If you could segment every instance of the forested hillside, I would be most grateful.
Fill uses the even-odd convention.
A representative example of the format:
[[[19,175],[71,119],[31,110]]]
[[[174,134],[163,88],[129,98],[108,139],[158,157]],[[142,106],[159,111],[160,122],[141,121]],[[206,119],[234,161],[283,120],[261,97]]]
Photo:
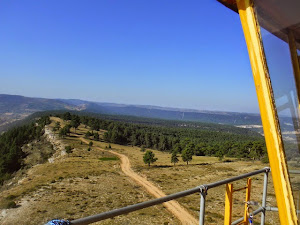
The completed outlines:
[[[22,150],[23,145],[33,140],[38,139],[43,135],[43,129],[45,125],[50,123],[49,115],[56,116],[61,118],[66,121],[67,125],[63,127],[56,127],[61,137],[68,135],[72,127],[76,129],[82,123],[91,129],[86,133],[86,137],[95,140],[101,140],[110,143],[114,143],[124,145],[138,146],[142,148],[149,148],[167,152],[180,154],[188,151],[191,155],[206,156],[218,156],[221,160],[224,156],[257,160],[267,160],[264,138],[259,134],[248,129],[239,128],[227,125],[214,124],[194,122],[173,121],[159,120],[124,116],[92,115],[94,116],[57,112],[43,112],[31,117],[29,124],[14,128],[4,133],[0,137],[0,183],[9,178],[11,174],[22,167],[22,160],[27,156]],[[104,131],[104,135],[100,136],[98,132],[100,129]],[[39,114],[40,119],[35,118]]]
[[[43,129],[45,125],[50,123],[50,119],[48,115],[37,120],[37,125],[36,123],[32,123],[18,127],[12,129],[4,133],[0,137],[0,185],[5,180],[10,178],[12,173],[18,170],[22,167],[22,160],[27,156],[22,150],[22,146],[28,143],[33,140],[38,140],[43,134]]]
[[[67,113],[56,115],[69,122],[69,128],[76,124],[75,120],[80,120],[80,122],[90,127],[93,131],[105,130],[103,141],[124,145],[130,145],[156,149],[163,151],[182,153],[181,152],[188,148],[193,154],[198,155],[216,156],[221,158],[224,156],[253,159],[262,159],[266,160],[266,150],[264,138],[257,133],[249,130],[230,126],[201,123],[182,123],[166,121],[157,122],[152,124],[146,124],[125,122],[102,119],[83,115],[72,115]],[[99,136],[98,132],[88,131],[85,137],[91,137],[98,140]]]

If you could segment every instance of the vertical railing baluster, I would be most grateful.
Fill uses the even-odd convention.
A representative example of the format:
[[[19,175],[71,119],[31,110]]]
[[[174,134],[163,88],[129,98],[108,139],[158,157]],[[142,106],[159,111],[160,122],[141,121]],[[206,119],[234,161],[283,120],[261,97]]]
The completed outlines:
[[[261,216],[261,225],[264,225],[265,224],[265,220],[266,206],[267,192],[268,178],[268,174],[270,170],[269,168],[265,168],[266,170],[264,174],[264,183],[263,190],[262,205],[263,211],[262,209]]]
[[[207,187],[206,187],[203,185],[201,185],[200,188],[200,197],[201,195],[200,202],[200,210],[199,221],[199,225],[204,225],[205,215],[205,201],[207,193]]]

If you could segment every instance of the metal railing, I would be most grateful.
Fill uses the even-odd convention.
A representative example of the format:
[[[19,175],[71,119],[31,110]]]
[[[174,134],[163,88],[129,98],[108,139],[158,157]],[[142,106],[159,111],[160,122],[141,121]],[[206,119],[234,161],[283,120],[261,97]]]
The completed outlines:
[[[266,201],[267,193],[268,173],[270,172],[270,168],[267,167],[262,169],[244,174],[234,177],[216,182],[208,184],[204,184],[194,188],[173,194],[167,196],[152,200],[132,205],[102,213],[71,221],[70,222],[71,225],[84,225],[115,217],[121,215],[125,214],[145,208],[156,205],[190,195],[196,193],[200,193],[200,209],[199,224],[202,225],[204,224],[205,214],[205,200],[208,190],[213,188],[239,180],[253,176],[258,174],[265,173],[264,178],[263,195],[261,207],[253,212],[253,216],[261,212],[261,225],[263,225],[265,221]],[[238,220],[233,222],[232,224],[238,224],[244,220],[243,217]]]

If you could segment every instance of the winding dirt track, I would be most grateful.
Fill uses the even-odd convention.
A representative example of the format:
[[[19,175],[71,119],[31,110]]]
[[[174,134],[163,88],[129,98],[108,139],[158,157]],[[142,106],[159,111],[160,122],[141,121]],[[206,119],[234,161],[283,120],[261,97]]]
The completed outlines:
[[[130,162],[128,157],[122,154],[112,151],[108,151],[111,153],[115,155],[119,158],[121,159],[121,168],[124,173],[146,189],[150,194],[157,198],[163,197],[166,196],[165,193],[149,181],[141,176],[134,172],[131,168]],[[185,209],[177,202],[177,201],[173,200],[168,202],[163,203],[166,208],[175,216],[180,220],[182,224],[187,225],[191,225],[198,224],[198,221]],[[81,138],[80,138],[83,142],[88,143],[85,139]],[[101,147],[96,147],[100,150],[104,151]]]

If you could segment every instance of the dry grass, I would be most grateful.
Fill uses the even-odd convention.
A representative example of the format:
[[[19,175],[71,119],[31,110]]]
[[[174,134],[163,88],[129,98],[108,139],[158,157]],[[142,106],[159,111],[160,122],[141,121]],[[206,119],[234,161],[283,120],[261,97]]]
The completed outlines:
[[[68,137],[63,140],[63,144],[75,147],[72,153],[58,159],[52,163],[39,164],[24,172],[23,178],[13,184],[7,186],[2,190],[0,200],[0,205],[5,206],[9,200],[16,202],[19,207],[12,209],[3,210],[0,219],[0,224],[43,224],[47,221],[56,218],[75,219],[136,203],[148,200],[152,198],[140,187],[125,176],[120,169],[119,160],[99,160],[102,158],[111,158],[115,156],[107,152],[95,150],[87,151],[88,146],[80,143],[78,139],[74,137]],[[161,224],[165,223],[175,224],[179,224],[177,219],[161,206],[156,206],[126,215],[117,217],[114,219],[104,221],[98,224]]]
[[[25,177],[19,185],[13,185],[6,190],[2,190],[0,201],[4,202],[8,196],[15,196],[15,202],[21,201],[22,207],[11,209],[14,213],[8,213],[6,217],[12,221],[4,224],[41,224],[46,221],[55,218],[63,218],[74,219],[147,200],[152,198],[144,190],[124,175],[120,169],[119,160],[98,160],[102,158],[113,158],[114,156],[107,151],[99,151],[94,149],[87,151],[88,145],[81,143],[77,136],[72,135],[63,140],[63,144],[76,148],[69,156],[65,156],[51,164],[47,163],[38,165],[28,170]],[[167,194],[173,193],[195,187],[201,184],[209,183],[265,167],[267,165],[257,162],[236,161],[227,163],[219,162],[217,158],[211,157],[193,157],[193,161],[188,165],[181,161],[173,167],[170,161],[170,154],[153,150],[158,160],[150,168],[144,164],[142,158],[144,153],[137,147],[126,146],[111,144],[112,150],[127,155],[134,170],[154,183]],[[162,224],[166,222],[173,224],[179,224],[178,220],[171,215],[161,206],[156,206],[100,223],[101,224]],[[222,224],[224,209],[224,201],[225,185],[208,191],[206,211],[206,220],[208,224]],[[178,200],[190,213],[197,217],[199,213],[199,195],[195,194]],[[263,175],[258,175],[252,179],[251,199],[261,202]],[[234,193],[233,215],[235,219],[242,216],[245,192]],[[277,206],[270,177],[269,184],[268,205]],[[267,224],[279,224],[277,213],[267,213]],[[83,136],[89,128],[82,125],[76,130],[76,135]],[[95,146],[106,148],[110,143],[93,141]],[[233,183],[236,188],[245,186],[246,180]],[[21,219],[8,217],[16,213]],[[60,121],[63,127],[64,122],[56,118],[51,120]],[[102,135],[106,131],[101,130],[98,134]],[[0,223],[4,221],[0,215]],[[259,215],[254,220],[259,221]]]
[[[171,162],[171,154],[155,150],[152,150],[158,159],[150,168],[143,163],[143,152],[141,152],[139,147],[126,146],[114,144],[110,144],[113,150],[128,156],[132,164],[133,169],[141,175],[146,177],[162,189],[167,194],[178,192],[204,184],[215,182],[219,180],[228,178],[263,168],[269,165],[256,161],[245,161],[229,159],[233,162],[220,162],[217,157],[194,156],[192,161],[187,165],[182,160],[174,166]],[[225,185],[209,190],[208,192],[206,210],[206,221],[210,224],[218,224],[222,223],[224,211]],[[199,215],[199,195],[193,195],[177,200],[197,218]],[[237,219],[243,216],[245,196],[245,191],[234,192],[233,219]],[[252,177],[252,182],[251,199],[255,201],[261,202],[263,182],[263,174]],[[276,206],[276,201],[271,177],[270,176],[268,191],[267,205],[272,206]],[[271,212],[267,212],[266,224],[279,224],[279,219],[277,213]],[[236,189],[246,186],[247,179],[233,183]],[[108,146],[108,143],[101,142],[97,142],[97,146],[104,148]],[[260,216],[255,216],[255,221],[260,221]]]
[[[134,170],[140,174],[145,176],[151,181],[161,188],[167,194],[169,194],[195,187],[200,185],[214,182],[223,179],[235,176],[269,166],[258,162],[253,162],[237,161],[226,163],[220,162],[214,157],[193,157],[193,161],[188,165],[182,162],[173,166],[170,161],[170,154],[152,150],[158,158],[156,163],[150,167],[143,164],[142,158],[143,154],[138,147],[127,147],[116,145],[112,145],[113,149],[128,156],[132,163]],[[210,224],[221,224],[222,222],[224,211],[225,185],[207,191],[206,220]],[[199,217],[199,195],[192,195],[187,197],[179,199],[178,202],[190,211],[195,217]],[[251,199],[255,201],[261,202],[263,182],[263,174],[252,177],[252,182]],[[241,191],[234,193],[233,218],[237,219],[243,216],[243,203],[245,199],[245,191]],[[268,205],[276,206],[276,202],[272,183],[270,177],[268,191],[269,191],[268,200]],[[272,212],[268,212],[267,217],[266,224],[279,224],[277,213]],[[246,186],[246,179],[233,183],[236,189]],[[260,217],[256,215],[255,220],[260,222]]]

